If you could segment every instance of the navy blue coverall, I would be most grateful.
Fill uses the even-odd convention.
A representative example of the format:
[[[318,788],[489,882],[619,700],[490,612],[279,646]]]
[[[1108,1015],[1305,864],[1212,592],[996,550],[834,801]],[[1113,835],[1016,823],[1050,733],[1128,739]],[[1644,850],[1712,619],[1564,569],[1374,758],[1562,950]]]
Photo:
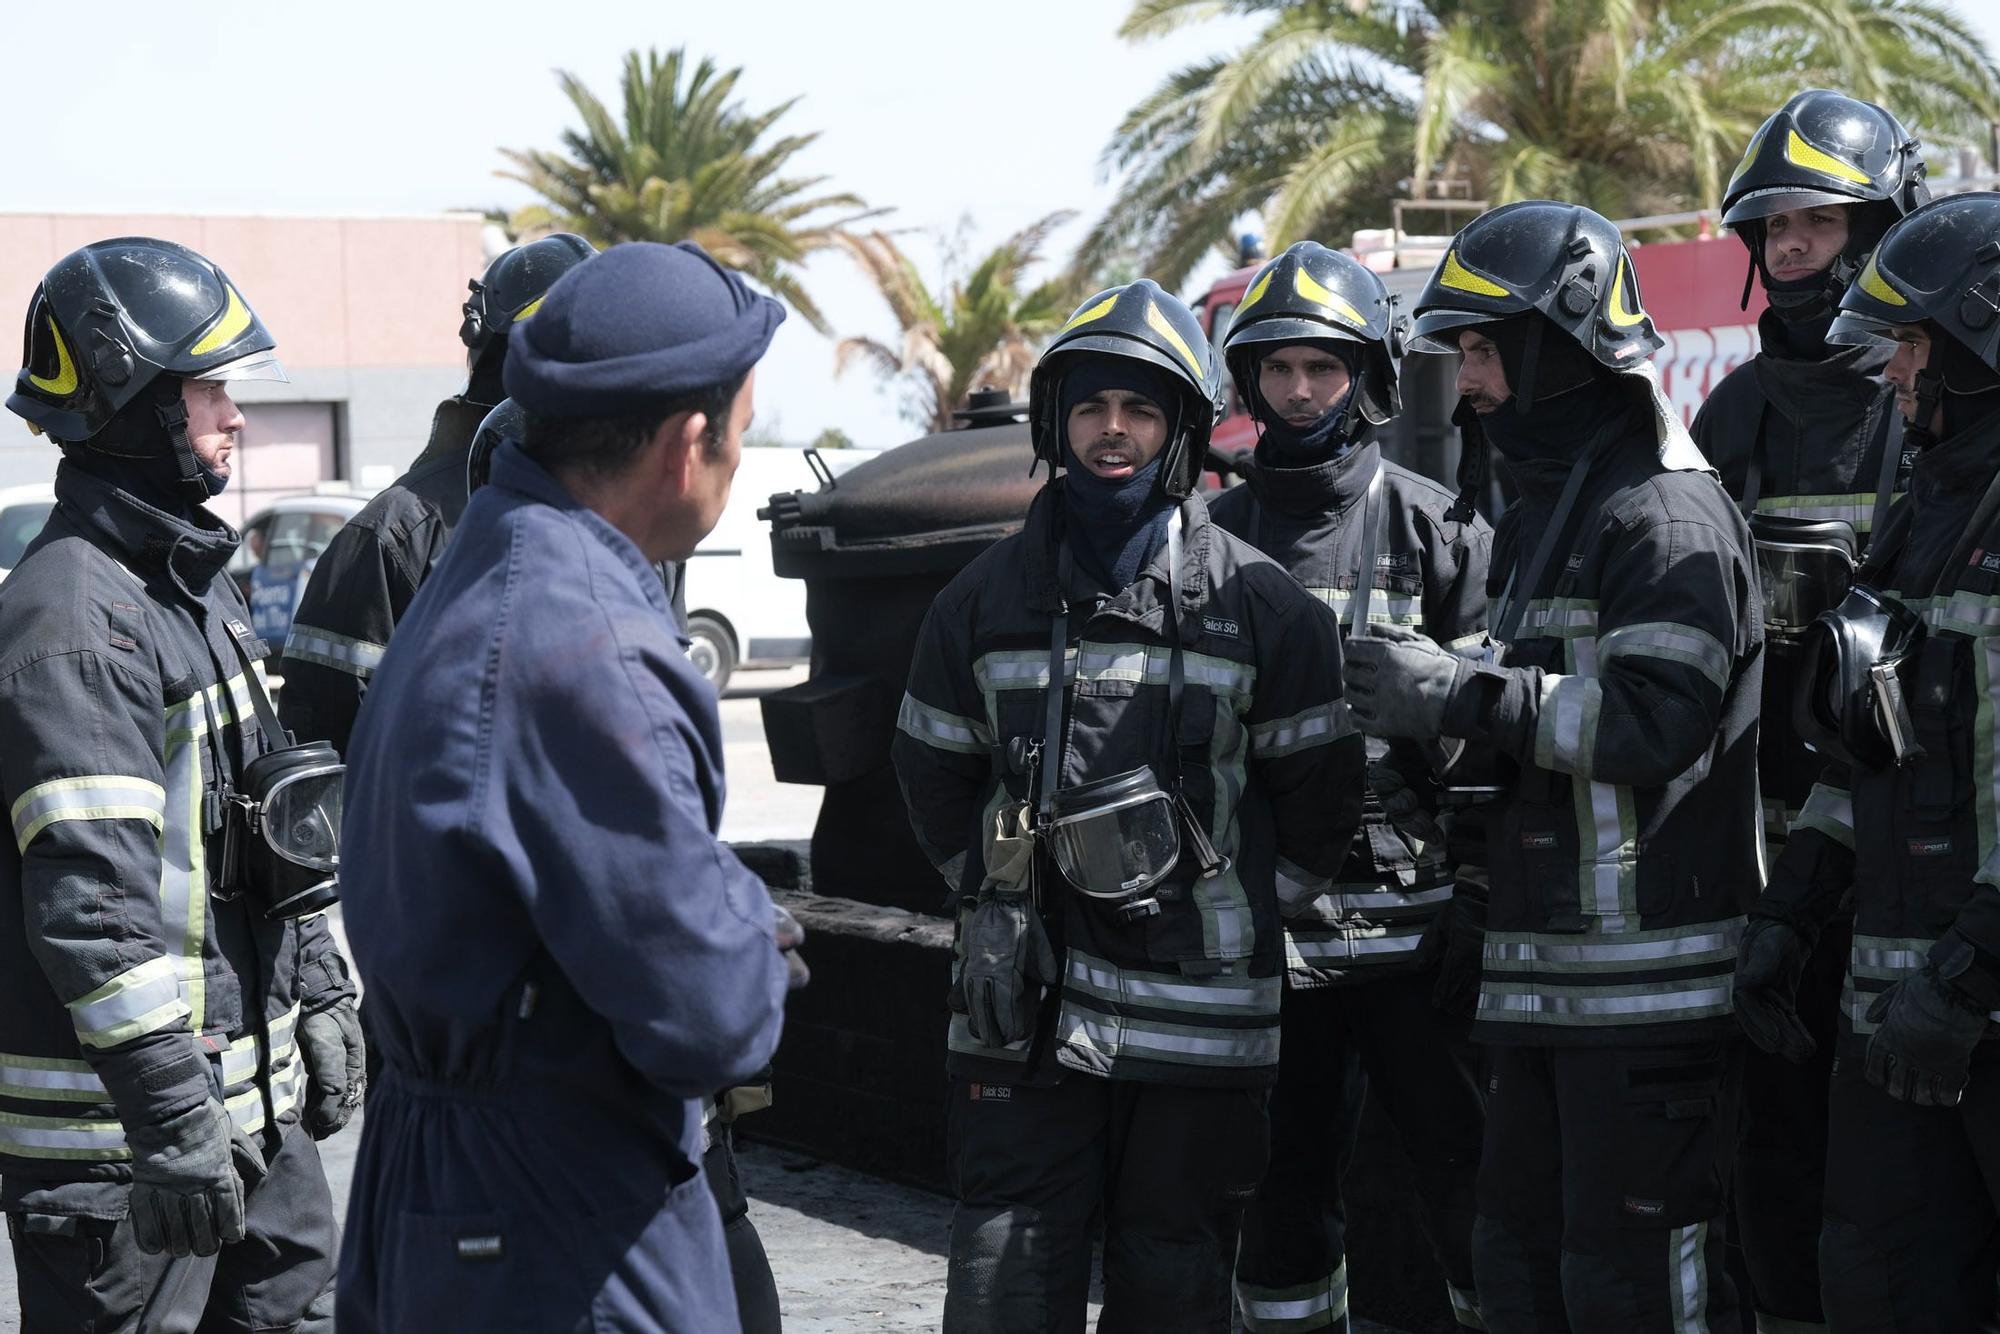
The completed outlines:
[[[491,484],[473,497],[443,558],[417,595],[374,675],[352,739],[344,832],[347,923],[386,1067],[369,1103],[345,1237],[337,1316],[343,1334],[380,1330],[736,1329],[736,1309],[716,1206],[701,1171],[700,1094],[746,1081],[771,1059],[780,1031],[786,968],[772,941],[768,892],[716,837],[725,797],[716,696],[686,660],[659,578],[636,547],[510,444],[496,454]]]

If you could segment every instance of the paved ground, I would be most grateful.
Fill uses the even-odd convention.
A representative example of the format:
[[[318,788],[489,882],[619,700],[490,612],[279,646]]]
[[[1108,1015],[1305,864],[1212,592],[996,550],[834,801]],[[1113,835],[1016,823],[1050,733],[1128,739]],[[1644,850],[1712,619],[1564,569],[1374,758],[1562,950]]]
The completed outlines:
[[[766,1146],[746,1145],[741,1157],[743,1179],[779,1285],[787,1334],[897,1334],[938,1329],[942,1310],[950,1201]],[[723,836],[733,840],[807,837],[817,814],[820,790],[776,783],[764,747],[758,701],[764,694],[804,680],[803,668],[784,671],[743,673],[721,706],[731,795]],[[344,1218],[360,1121],[322,1147],[338,1215]],[[11,1253],[0,1246],[0,1334],[20,1331]],[[1381,1326],[1357,1322],[1356,1334],[1394,1334]]]

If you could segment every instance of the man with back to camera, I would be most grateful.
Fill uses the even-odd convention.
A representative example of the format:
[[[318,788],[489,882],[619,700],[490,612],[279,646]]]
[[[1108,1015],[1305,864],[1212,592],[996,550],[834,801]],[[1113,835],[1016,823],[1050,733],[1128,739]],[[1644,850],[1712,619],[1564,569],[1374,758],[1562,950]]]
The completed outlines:
[[[1734,1329],[1738,1305],[1723,1263],[1727,1179],[1734,1154],[1740,1054],[1729,998],[1735,947],[1761,868],[1754,750],[1762,629],[1744,522],[1665,402],[1649,358],[1662,344],[1644,310],[1630,258],[1613,224],[1579,205],[1529,200],[1481,214],[1454,239],[1415,308],[1416,350],[1457,350],[1459,392],[1472,411],[1463,480],[1473,490],[1483,478],[1483,435],[1505,456],[1521,496],[1500,523],[1489,581],[1501,660],[1476,664],[1396,626],[1350,645],[1350,698],[1357,724],[1372,735],[1490,745],[1512,766],[1505,792],[1483,811],[1491,896],[1474,1037],[1493,1045],[1473,1251],[1482,1319],[1495,1332]]]
[[[230,280],[209,260],[174,243],[130,236],[86,245],[53,266],[30,303],[23,367],[6,406],[61,447],[54,514],[0,589],[0,795],[13,816],[13,837],[0,863],[0,1207],[6,1212],[24,1329],[159,1332],[331,1329],[337,1231],[316,1141],[344,1128],[361,1096],[363,1057],[352,984],[321,910],[333,900],[331,844],[281,878],[247,839],[252,800],[263,813],[283,788],[258,781],[276,766],[291,771],[292,819],[263,824],[259,842],[299,829],[331,835],[338,816],[338,757],[283,736],[260,683],[265,647],[248,631],[249,611],[225,569],[238,535],[204,506],[227,485],[242,417],[228,391],[234,379],[283,379],[272,337]]]
[[[1244,1221],[1235,1285],[1248,1330],[1347,1329],[1348,1290],[1342,1181],[1355,1149],[1364,1095],[1376,1097],[1415,1167],[1420,1221],[1446,1276],[1450,1305],[1461,1325],[1478,1325],[1470,1248],[1482,1123],[1481,1096],[1465,1033],[1477,987],[1484,893],[1476,883],[1455,883],[1438,824],[1428,758],[1410,742],[1370,742],[1370,804],[1334,891],[1288,921],[1283,1055],[1272,1099],[1272,1162]],[[1224,363],[1261,431],[1247,481],[1212,502],[1214,522],[1285,565],[1308,590],[1332,606],[1351,635],[1367,620],[1418,627],[1455,652],[1484,648],[1490,527],[1474,513],[1460,520],[1447,489],[1385,460],[1374,433],[1401,409],[1396,366],[1403,330],[1381,280],[1351,257],[1304,240],[1267,264],[1248,286],[1223,343]]]
[[[1995,698],[2000,659],[2000,339],[2000,195],[1979,192],[1933,200],[1890,229],[1843,300],[1828,341],[1888,341],[1893,351],[1886,369],[1916,453],[1907,495],[1897,502],[1846,599],[1803,643],[1796,726],[1828,761],[1751,915],[1738,962],[1739,1020],[1760,1047],[1797,1061],[1812,1056],[1817,1042],[1796,1011],[1802,966],[1825,923],[1851,894],[1854,931],[1832,1078],[1819,1272],[1825,1317],[1833,1331],[2000,1329],[2000,1024],[2000,827],[1996,827]]]
[[[1837,602],[1874,526],[1902,486],[1902,421],[1883,373],[1890,350],[1878,345],[1831,346],[1825,338],[1841,297],[1891,224],[1928,198],[1918,143],[1887,110],[1832,91],[1808,89],[1792,98],[1754,134],[1723,198],[1723,222],[1737,232],[1770,304],[1758,321],[1760,351],[1716,385],[1694,420],[1692,436],[1750,519],[1763,584],[1766,643],[1759,772],[1770,858],[1774,863],[1824,761],[1799,740],[1791,722],[1799,638],[1818,613]],[[1754,1050],[1745,1053],[1743,1120],[1734,1199],[1738,1234],[1757,1315],[1788,1330],[1823,1327],[1817,1258],[1833,1041],[1853,924],[1844,912],[1826,923],[1805,969],[1802,1015],[1820,1050],[1800,1065]],[[1757,960],[1761,977],[1787,961],[1769,953]],[[1748,1013],[1744,978],[1739,978],[1739,1013]]]
[[[1279,914],[1303,908],[1327,889],[1359,821],[1365,760],[1340,698],[1338,623],[1280,567],[1212,524],[1196,489],[1220,387],[1213,351],[1191,311],[1148,279],[1088,299],[1043,353],[1030,383],[1034,453],[1054,474],[1032,504],[1024,530],[985,551],[940,593],[921,629],[892,752],[918,841],[944,877],[958,924],[948,1043],[950,1176],[956,1193],[943,1328],[956,1334],[1081,1333],[1087,1315],[1093,1218],[1105,1221],[1103,1332],[1228,1329],[1238,1219],[1267,1161],[1266,1092],[1277,1072],[1283,945]]]
[[[386,1057],[357,1162],[339,1304],[342,1331],[567,1328],[591,1314],[630,1330],[734,1329],[738,1318],[715,1201],[703,1179],[700,1097],[762,1069],[777,1044],[787,974],[766,889],[716,838],[725,796],[715,694],[687,661],[653,562],[686,557],[723,511],[751,413],[753,372],[784,312],[692,244],[617,246],[564,276],[511,339],[505,387],[528,416],[524,441],[505,444],[384,657],[356,726],[348,826],[353,883],[347,922]]]
[[[437,405],[427,446],[401,476],[344,525],[320,557],[292,619],[284,650],[281,716],[293,732],[325,739],[344,750],[374,669],[397,624],[440,557],[466,503],[467,453],[481,420],[505,398],[503,378],[510,329],[533,316],[552,283],[596,252],[583,237],[561,232],[511,249],[491,261],[481,278],[471,281],[459,335],[468,352],[468,381],[462,393]]]

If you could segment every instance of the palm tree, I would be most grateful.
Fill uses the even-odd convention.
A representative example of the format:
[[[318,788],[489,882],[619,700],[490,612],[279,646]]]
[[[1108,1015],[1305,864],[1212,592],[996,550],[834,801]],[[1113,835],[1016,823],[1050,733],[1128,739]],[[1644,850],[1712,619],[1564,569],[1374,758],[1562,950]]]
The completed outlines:
[[[508,221],[515,234],[552,230],[576,231],[601,246],[629,240],[696,241],[717,260],[758,280],[823,334],[830,328],[798,278],[803,258],[834,246],[848,226],[873,214],[851,192],[820,193],[827,177],[790,175],[793,159],[817,139],[817,133],[767,137],[798,99],[753,114],[731,99],[742,69],[721,70],[707,57],[690,67],[684,48],[666,52],[628,52],[621,77],[622,115],[616,118],[574,74],[558,71],[560,82],[583,125],[562,134],[563,151],[501,150],[515,168],[497,174],[528,186],[545,201],[513,212]]]
[[[1157,36],[1221,12],[1266,16],[1265,26],[1242,50],[1180,70],[1128,113],[1105,153],[1107,167],[1123,176],[1119,196],[1080,250],[1076,264],[1087,272],[1115,254],[1137,251],[1155,278],[1174,283],[1247,212],[1260,212],[1273,250],[1303,237],[1340,238],[1357,226],[1387,224],[1385,201],[1447,174],[1491,202],[1550,195],[1584,202],[1614,218],[1714,207],[1744,144],[1764,117],[1804,86],[1834,86],[1892,107],[1935,145],[1981,141],[2000,112],[2000,71],[1967,26],[1936,0],[1136,0],[1120,31],[1132,40]]]
[[[879,290],[902,334],[899,347],[868,337],[845,337],[836,346],[836,373],[843,373],[856,359],[870,362],[885,379],[904,380],[911,389],[906,413],[932,431],[951,430],[954,410],[963,407],[974,387],[988,385],[1024,395],[1040,340],[1059,328],[1074,304],[1075,285],[1063,278],[1021,291],[1023,272],[1038,261],[1049,234],[1075,215],[1056,211],[1027,226],[983,257],[962,280],[949,278],[935,294],[891,235],[880,231],[844,237],[841,242]]]

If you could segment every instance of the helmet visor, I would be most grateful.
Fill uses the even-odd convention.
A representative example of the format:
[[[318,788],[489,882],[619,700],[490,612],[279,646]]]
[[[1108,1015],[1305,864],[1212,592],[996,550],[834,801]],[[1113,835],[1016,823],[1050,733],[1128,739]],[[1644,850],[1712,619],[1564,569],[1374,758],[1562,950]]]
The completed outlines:
[[[1504,317],[1491,312],[1447,309],[1434,309],[1421,312],[1415,317],[1407,350],[1413,353],[1440,354],[1457,354],[1462,350],[1458,337],[1467,328],[1498,322]]]
[[[1854,311],[1842,311],[1832,323],[1825,340],[1830,344],[1843,345],[1892,344],[1897,343],[1896,324]]]
[[[186,377],[191,379],[207,381],[258,380],[289,383],[289,378],[273,350],[267,349],[255,352]]]
[[[312,869],[331,872],[337,869],[344,766],[331,763],[286,775],[263,799],[262,827],[265,839],[281,858]]]
[[[1831,204],[1848,205],[1864,202],[1854,196],[1826,190],[1788,186],[1774,186],[1749,192],[1725,209],[1722,220],[1724,224],[1731,227],[1769,218],[1781,213]]]

